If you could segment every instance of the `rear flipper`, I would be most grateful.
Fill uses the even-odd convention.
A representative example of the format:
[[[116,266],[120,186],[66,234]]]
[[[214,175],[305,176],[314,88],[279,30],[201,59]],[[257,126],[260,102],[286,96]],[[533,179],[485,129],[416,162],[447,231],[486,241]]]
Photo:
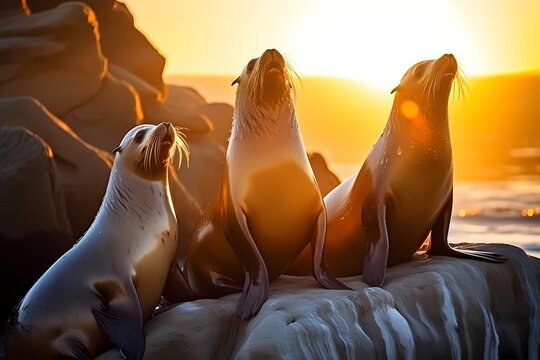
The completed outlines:
[[[239,299],[237,306],[237,313],[243,319],[249,319],[257,314],[267,299],[269,291],[269,281],[267,269],[264,260],[257,247],[248,227],[246,215],[243,209],[238,206],[235,210],[239,231],[235,233],[234,231],[226,235],[229,242],[241,264],[245,272],[245,280],[242,294]]]
[[[164,289],[162,294],[165,300],[170,303],[176,303],[195,300],[196,298],[191,289],[188,283],[184,274],[176,261],[173,261],[166,282]]]
[[[326,237],[326,223],[327,219],[325,210],[323,209],[318,216],[315,235],[312,240],[311,245],[313,260],[313,274],[315,278],[321,286],[327,289],[350,290],[350,288],[338,280],[328,271],[324,265],[324,248]]]
[[[132,360],[141,360],[143,355],[145,346],[145,338],[144,334],[142,313],[139,300],[133,284],[130,279],[125,285],[125,289],[119,284],[113,281],[107,281],[101,282],[95,285],[96,289],[100,294],[103,301],[101,308],[92,308],[91,310],[97,323],[104,333],[106,333],[112,343],[117,346],[121,354],[125,359]]]
[[[386,201],[376,207],[376,226],[371,225],[378,230],[378,236],[368,236],[374,240],[369,245],[367,253],[365,254],[363,266],[362,277],[363,281],[370,286],[375,287],[381,287],[384,282],[385,273],[386,269],[389,250],[389,243],[386,219],[387,213]]]
[[[459,258],[479,260],[496,263],[502,263],[507,259],[504,255],[496,253],[472,250],[459,250],[451,247],[448,242],[448,232],[450,223],[453,200],[453,190],[452,190],[447,200],[433,226],[431,234],[431,246],[427,253],[428,255],[443,256],[447,256]]]

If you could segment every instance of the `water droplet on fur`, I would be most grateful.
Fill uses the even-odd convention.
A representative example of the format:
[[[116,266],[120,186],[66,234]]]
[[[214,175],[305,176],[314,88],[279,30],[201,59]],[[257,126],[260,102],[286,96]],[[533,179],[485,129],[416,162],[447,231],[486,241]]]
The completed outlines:
[[[414,149],[414,145],[411,145],[410,148],[413,149]]]
[[[402,155],[402,150],[400,146],[399,146],[397,150],[397,154],[398,156]]]

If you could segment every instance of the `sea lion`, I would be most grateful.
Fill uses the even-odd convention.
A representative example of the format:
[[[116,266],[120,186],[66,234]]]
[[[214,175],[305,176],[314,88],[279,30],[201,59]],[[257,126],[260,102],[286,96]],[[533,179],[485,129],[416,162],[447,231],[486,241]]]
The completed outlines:
[[[326,212],[315,177],[310,166],[296,118],[293,100],[292,82],[284,59],[277,50],[271,49],[249,62],[241,74],[232,84],[238,84],[231,136],[227,150],[220,192],[216,202],[203,216],[190,241],[184,269],[190,288],[197,297],[218,297],[244,289],[236,311],[244,319],[256,314],[267,298],[269,282],[282,275],[306,245],[311,243],[315,258],[312,272],[321,285],[327,288],[347,288],[326,272],[321,262],[326,230]]]
[[[150,317],[159,301],[169,273],[177,265],[174,260],[177,243],[177,222],[169,191],[167,169],[177,147],[181,156],[189,153],[185,142],[170,123],[162,123],[156,126],[146,124],[130,129],[114,152],[116,154],[104,199],[93,223],[78,243],[53,264],[32,287],[15,309],[9,324],[6,336],[6,354],[8,359],[46,359],[69,358],[86,359],[93,358],[115,344],[126,359],[141,359],[144,349],[143,325]]]
[[[339,277],[362,274],[364,282],[371,286],[382,286],[386,267],[407,261],[420,247],[431,231],[431,246],[427,254],[440,255],[496,262],[504,261],[504,256],[494,253],[454,249],[448,244],[447,237],[451,215],[453,194],[453,177],[452,154],[448,120],[448,101],[454,78],[459,74],[456,60],[452,54],[445,54],[438,59],[419,62],[410,68],[392,93],[396,92],[392,109],[385,130],[370,152],[360,171],[338,186],[324,198],[328,216],[328,226],[324,260],[332,274]],[[310,258],[305,249],[303,253],[287,273],[296,275],[307,274]]]

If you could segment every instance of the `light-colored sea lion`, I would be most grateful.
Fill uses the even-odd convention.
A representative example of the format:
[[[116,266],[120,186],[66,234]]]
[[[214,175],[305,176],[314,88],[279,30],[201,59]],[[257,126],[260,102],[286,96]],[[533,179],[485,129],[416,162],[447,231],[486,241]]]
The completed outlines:
[[[453,81],[458,73],[457,61],[452,54],[446,54],[438,59],[419,62],[408,70],[397,87],[392,92],[396,92],[393,106],[385,130],[370,152],[360,171],[333,190],[324,198],[328,215],[328,227],[324,261],[334,276],[349,276],[362,274],[364,282],[372,286],[382,286],[386,267],[407,261],[419,248],[431,231],[431,245],[428,255],[441,255],[495,262],[503,262],[505,257],[493,253],[453,249],[448,243],[447,238],[451,215],[453,194],[453,177],[452,154],[448,121],[448,100]],[[299,275],[308,273],[310,259],[306,250],[287,273]]]
[[[180,154],[188,152],[185,141],[168,122],[157,125],[139,125],[128,132],[115,150],[116,154],[104,199],[93,223],[78,243],[53,264],[32,287],[15,310],[8,327],[6,339],[6,354],[8,359],[46,359],[71,358],[86,359],[93,358],[111,347],[111,343],[117,346],[127,359],[141,359],[144,349],[143,325],[150,317],[159,301],[170,271],[176,264],[174,260],[177,243],[177,222],[169,191],[167,167],[178,147]]]
[[[269,282],[283,274],[304,247],[311,243],[315,258],[313,273],[321,285],[328,288],[347,288],[327,273],[321,264],[326,231],[326,212],[316,181],[308,160],[295,113],[292,92],[292,81],[282,55],[275,49],[264,51],[261,57],[251,60],[233,84],[238,84],[231,136],[227,150],[220,194],[214,206],[207,211],[191,239],[184,269],[190,286],[197,297],[217,297],[244,289],[238,304],[238,314],[245,319],[257,313],[267,298]]]

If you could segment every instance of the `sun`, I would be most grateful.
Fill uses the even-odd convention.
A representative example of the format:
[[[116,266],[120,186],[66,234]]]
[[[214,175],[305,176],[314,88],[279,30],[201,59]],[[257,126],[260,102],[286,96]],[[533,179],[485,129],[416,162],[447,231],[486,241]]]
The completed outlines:
[[[469,34],[457,15],[445,1],[432,0],[392,1],[387,0],[366,2],[365,1],[322,1],[308,13],[296,32],[293,58],[300,73],[343,77],[358,80],[378,89],[389,91],[398,84],[402,76],[410,66],[421,60],[437,58],[445,53],[453,53],[467,73],[467,67],[478,68],[476,52]]]

